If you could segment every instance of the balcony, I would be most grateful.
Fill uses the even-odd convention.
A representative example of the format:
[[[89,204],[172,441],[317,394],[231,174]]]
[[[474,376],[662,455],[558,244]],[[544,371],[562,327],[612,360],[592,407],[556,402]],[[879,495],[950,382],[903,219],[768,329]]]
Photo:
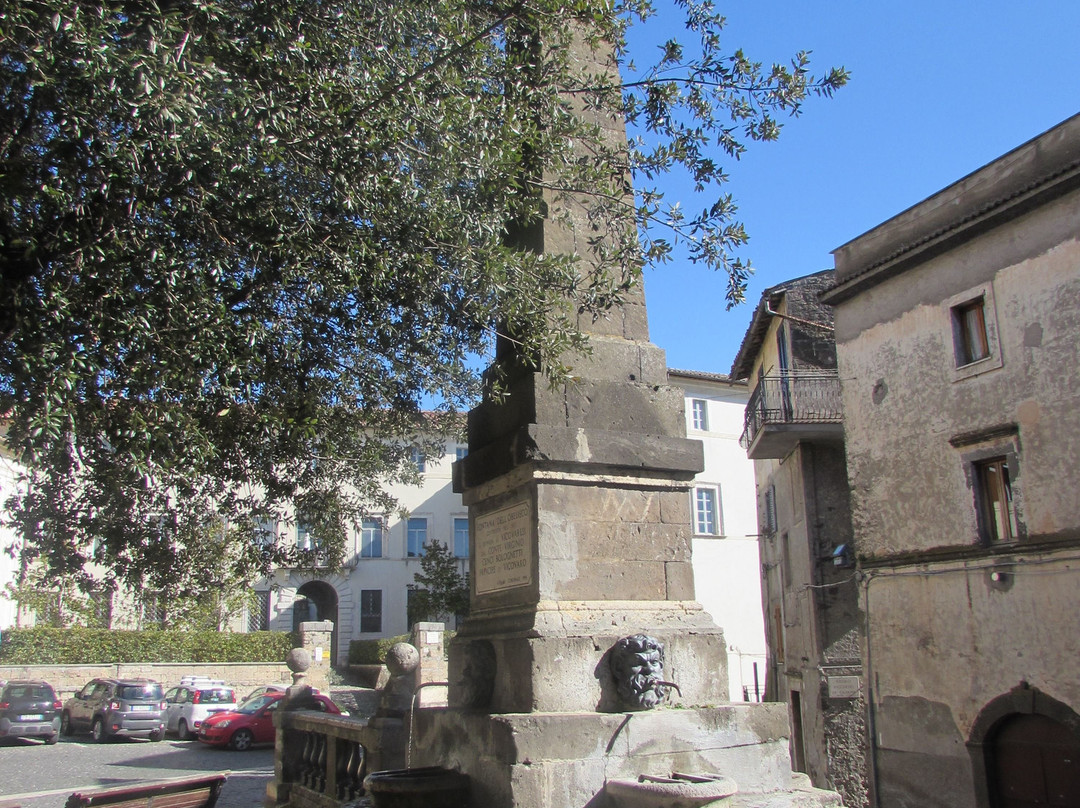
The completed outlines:
[[[778,376],[760,378],[746,408],[743,433],[739,441],[751,459],[782,458],[792,451],[799,442],[834,442],[843,440],[842,406],[838,374],[834,371],[815,371],[811,372],[792,372]]]

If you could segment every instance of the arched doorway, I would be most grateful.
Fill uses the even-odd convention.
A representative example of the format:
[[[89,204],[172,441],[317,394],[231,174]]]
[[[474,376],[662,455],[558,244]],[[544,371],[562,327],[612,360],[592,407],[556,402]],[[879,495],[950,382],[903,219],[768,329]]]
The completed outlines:
[[[338,657],[338,595],[333,586],[322,581],[310,581],[298,587],[293,605],[293,630],[298,631],[300,623],[311,621],[331,621],[334,625],[331,637],[330,660],[332,665],[336,665]]]
[[[1016,688],[994,699],[983,708],[973,725],[967,746],[972,760],[977,805],[999,808],[1061,808],[1080,805],[1080,716],[1070,706],[1023,682]]]
[[[1013,714],[1001,720],[986,744],[989,756],[991,804],[999,808],[1032,808],[1039,806],[1062,808],[1080,806],[1080,741],[1068,728],[1047,716],[1035,714]]]

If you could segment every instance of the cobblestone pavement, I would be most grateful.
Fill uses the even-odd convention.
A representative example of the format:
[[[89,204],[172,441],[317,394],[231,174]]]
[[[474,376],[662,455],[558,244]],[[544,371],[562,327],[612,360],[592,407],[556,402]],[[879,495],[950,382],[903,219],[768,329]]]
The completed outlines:
[[[68,737],[52,747],[33,742],[15,742],[0,750],[0,808],[13,804],[28,808],[63,808],[69,795],[76,790],[185,776],[201,772],[226,770],[231,771],[216,808],[262,808],[268,786],[274,775],[273,748],[261,747],[246,752],[209,748],[195,741],[180,741],[171,737],[160,743],[141,741],[122,741],[106,744],[92,744],[87,736]],[[345,714],[365,719],[374,714],[378,704],[378,692],[367,688],[335,687],[328,693]]]

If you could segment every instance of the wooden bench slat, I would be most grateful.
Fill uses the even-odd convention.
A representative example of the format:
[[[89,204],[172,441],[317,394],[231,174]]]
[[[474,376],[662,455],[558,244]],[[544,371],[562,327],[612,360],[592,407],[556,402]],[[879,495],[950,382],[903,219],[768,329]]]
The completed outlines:
[[[210,808],[215,804],[230,771],[221,773],[153,782],[73,793],[67,800],[65,808],[92,808],[96,806],[107,806],[111,808]]]
[[[102,806],[106,805],[110,808],[199,808],[207,803],[210,796],[210,788],[201,788],[197,790],[170,794],[150,794],[117,802],[92,802],[86,804],[89,806]]]

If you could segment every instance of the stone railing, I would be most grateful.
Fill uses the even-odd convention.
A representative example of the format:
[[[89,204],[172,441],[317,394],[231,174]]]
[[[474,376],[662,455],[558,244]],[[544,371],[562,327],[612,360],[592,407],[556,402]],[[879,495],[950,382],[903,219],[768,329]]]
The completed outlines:
[[[315,711],[291,711],[286,708],[278,711],[275,720],[277,727],[276,796],[277,805],[287,804],[292,808],[337,808],[341,803],[358,799],[363,793],[363,780],[368,768],[367,750],[378,747],[378,733],[361,719],[328,715]]]

